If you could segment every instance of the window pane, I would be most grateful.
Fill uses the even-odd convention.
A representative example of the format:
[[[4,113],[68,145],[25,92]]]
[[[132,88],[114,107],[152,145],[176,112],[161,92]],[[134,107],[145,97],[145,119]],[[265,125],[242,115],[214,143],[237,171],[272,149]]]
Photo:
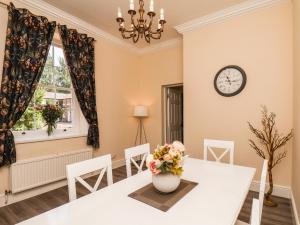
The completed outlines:
[[[59,120],[57,127],[60,129],[64,129],[72,127],[72,94],[70,90],[62,90],[58,89],[56,95],[57,104],[61,107],[63,111],[63,115]]]
[[[64,60],[64,56],[63,49],[60,47],[54,46],[54,65],[55,67],[59,67],[61,65],[61,61]]]
[[[51,46],[49,50],[46,62],[46,66],[51,66],[52,68],[53,64],[53,46]]]
[[[26,110],[24,114],[22,115],[21,119],[17,122],[13,128],[14,131],[22,131],[33,130],[35,128],[34,123],[34,115],[35,111],[33,106],[29,106]]]
[[[56,104],[56,92],[54,88],[45,88],[45,95],[43,101],[43,105],[48,104]]]
[[[68,72],[66,65],[64,64],[64,60],[62,60],[62,63],[60,67],[56,67],[54,68],[55,84],[56,87],[71,88],[71,80],[69,75]]]
[[[40,82],[43,85],[53,85],[53,67],[49,66],[45,66],[41,77]]]
[[[35,107],[35,127],[36,129],[40,129],[44,127],[45,126],[45,122],[42,117],[42,113],[39,109],[40,106],[43,105],[45,96],[46,94],[46,90],[41,86],[42,87],[38,87],[34,94],[33,103]]]
[[[21,118],[15,125],[12,130],[18,131],[22,131],[38,129],[44,126],[44,122],[42,118],[40,110],[36,110],[36,107],[42,104],[44,98],[45,92],[43,88],[39,87],[38,87],[34,94],[34,95],[28,107],[24,113]]]

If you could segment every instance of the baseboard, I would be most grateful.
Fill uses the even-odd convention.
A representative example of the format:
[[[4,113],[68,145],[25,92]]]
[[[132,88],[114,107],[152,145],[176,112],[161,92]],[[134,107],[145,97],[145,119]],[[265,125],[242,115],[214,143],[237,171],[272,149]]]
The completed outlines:
[[[272,195],[289,199],[291,198],[291,188],[286,186],[276,185],[274,185],[273,193]],[[251,185],[250,190],[253,191],[259,192],[260,182],[258,181],[253,181]],[[266,187],[267,190],[269,188],[269,184],[267,182]]]
[[[11,195],[9,195],[7,199],[7,204],[6,202],[6,198],[5,194],[0,193],[0,207],[1,207],[15,203],[32,197],[51,191],[62,187],[67,185],[67,181],[65,180],[61,180],[63,181],[60,181],[43,186],[39,187],[26,191]],[[112,168],[115,169],[121,167],[125,165],[125,161],[126,160],[123,159],[119,160],[113,161]]]
[[[117,160],[113,161],[112,169],[115,169],[126,165],[126,163],[125,159],[120,159],[122,160]]]
[[[296,203],[294,197],[293,191],[292,189],[290,193],[292,205],[295,221],[296,223],[296,225],[300,225],[300,222],[298,213]]]

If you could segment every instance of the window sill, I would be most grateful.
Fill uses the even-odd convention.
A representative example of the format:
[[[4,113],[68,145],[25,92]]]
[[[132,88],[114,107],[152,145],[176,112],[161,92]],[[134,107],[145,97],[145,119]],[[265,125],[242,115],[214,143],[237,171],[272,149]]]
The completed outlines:
[[[15,143],[18,144],[33,143],[38,142],[55,141],[55,140],[68,139],[82,137],[86,137],[87,135],[87,133],[68,133],[64,134],[60,133],[61,134],[54,134],[50,136],[44,135],[37,136],[33,137],[15,137]]]

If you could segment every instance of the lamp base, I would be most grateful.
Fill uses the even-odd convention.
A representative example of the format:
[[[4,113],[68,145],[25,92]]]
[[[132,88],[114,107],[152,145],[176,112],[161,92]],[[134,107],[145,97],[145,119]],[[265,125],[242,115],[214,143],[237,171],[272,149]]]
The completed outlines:
[[[149,142],[147,140],[147,138],[143,122],[142,118],[139,118],[139,120],[136,136],[134,145],[137,146],[138,144],[138,138],[139,140],[139,145],[142,145],[144,140],[145,140],[145,143]]]

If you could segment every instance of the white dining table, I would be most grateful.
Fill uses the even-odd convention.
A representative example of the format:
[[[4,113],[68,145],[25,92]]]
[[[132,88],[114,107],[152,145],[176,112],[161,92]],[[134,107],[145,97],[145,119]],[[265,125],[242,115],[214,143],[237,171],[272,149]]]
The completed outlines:
[[[148,205],[128,197],[129,194],[151,183],[151,175],[149,171],[145,171],[88,195],[23,222],[18,225],[155,225],[234,225],[248,193],[251,183],[256,171],[254,168],[205,161],[197,159],[187,158],[184,167],[184,172],[182,178],[186,180],[197,182],[197,186],[166,212],[161,211]]]

